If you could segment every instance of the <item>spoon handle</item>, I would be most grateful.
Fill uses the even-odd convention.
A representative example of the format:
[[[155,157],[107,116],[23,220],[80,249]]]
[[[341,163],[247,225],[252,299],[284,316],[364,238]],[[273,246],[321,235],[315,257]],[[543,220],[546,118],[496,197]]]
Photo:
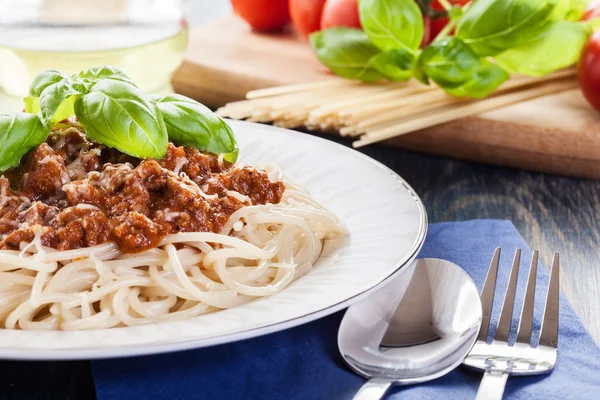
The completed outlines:
[[[353,400],[377,400],[382,399],[385,394],[392,384],[392,381],[374,378],[367,381],[360,389],[354,397]]]
[[[509,375],[508,373],[499,371],[486,371],[483,377],[481,382],[476,396],[476,400],[501,400],[503,396],[504,389]]]

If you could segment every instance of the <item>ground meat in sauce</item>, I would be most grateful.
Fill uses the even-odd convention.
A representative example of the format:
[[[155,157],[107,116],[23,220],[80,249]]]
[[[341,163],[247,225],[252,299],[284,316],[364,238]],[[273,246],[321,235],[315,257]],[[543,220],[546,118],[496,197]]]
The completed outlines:
[[[160,160],[138,160],[93,142],[89,142],[76,126],[51,133],[48,140],[23,157],[21,166],[0,176],[0,249],[18,249],[22,242],[30,242],[39,234],[43,245],[63,250],[92,246],[109,241],[117,242],[123,252],[135,252],[155,247],[163,237],[171,233],[202,231],[219,232],[231,214],[243,206],[280,202],[285,188],[281,181],[271,181],[264,171],[248,167],[239,167],[219,162],[216,156],[204,154],[191,147],[177,147],[170,142],[166,157]],[[233,191],[243,195],[234,197],[230,195]]]

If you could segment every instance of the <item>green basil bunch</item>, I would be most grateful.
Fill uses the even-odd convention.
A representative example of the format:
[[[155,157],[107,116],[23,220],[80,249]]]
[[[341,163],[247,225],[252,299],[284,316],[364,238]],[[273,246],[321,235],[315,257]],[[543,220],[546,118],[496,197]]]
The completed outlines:
[[[89,138],[137,158],[163,158],[166,154],[169,139],[177,144],[192,146],[202,151],[225,155],[228,161],[234,162],[238,154],[238,148],[232,131],[225,121],[196,101],[180,95],[160,96],[146,95],[140,91],[127,75],[117,69],[107,66],[100,66],[68,77],[55,70],[47,70],[35,77],[30,87],[29,95],[25,99],[25,112],[9,115],[0,115],[0,171],[16,166],[22,157],[33,148],[45,141],[53,125],[71,116],[76,116]]]
[[[450,94],[456,96],[485,97],[508,79],[511,72],[532,76],[541,76],[576,63],[585,43],[595,28],[600,27],[600,20],[579,22],[589,0],[475,0],[464,8],[454,7],[446,10],[450,23],[434,41],[420,50],[423,34],[423,10],[432,15],[428,7],[430,0],[359,0],[359,14],[364,31],[348,28],[334,28],[312,34],[310,40],[317,57],[335,73],[343,77],[368,81],[386,79],[391,81],[408,80],[413,76],[424,83],[434,82]],[[454,27],[456,32],[454,37],[447,37]]]
[[[375,81],[385,78],[392,81],[411,79],[417,63],[419,45],[422,39],[424,29],[421,11],[414,0],[361,0],[359,4],[359,12],[364,32],[358,29],[339,27],[313,33],[310,37],[310,42],[319,60],[339,76],[366,81]]]

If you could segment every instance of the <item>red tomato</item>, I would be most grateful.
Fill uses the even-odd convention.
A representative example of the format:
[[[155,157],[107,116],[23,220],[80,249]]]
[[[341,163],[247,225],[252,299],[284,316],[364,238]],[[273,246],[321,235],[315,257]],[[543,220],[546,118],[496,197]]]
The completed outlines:
[[[326,0],[289,0],[289,6],[292,22],[303,37],[307,37],[311,33],[319,30],[321,25],[321,17],[324,5]]]
[[[578,78],[581,90],[583,94],[590,104],[598,111],[600,111],[600,31],[596,31],[589,39],[584,48],[578,64]]]
[[[284,27],[290,23],[290,18],[288,6],[288,0],[231,0],[231,2],[234,12],[242,18],[253,28],[260,31],[272,31],[280,29]]]
[[[600,0],[594,0],[589,3],[582,17],[582,20],[589,20],[600,17]]]
[[[426,20],[429,19],[429,32],[424,35],[429,37],[428,41],[423,43],[428,43],[434,39],[449,22],[449,18],[437,18],[433,19],[431,18],[425,17]],[[431,9],[438,11],[443,11],[444,9],[438,1],[439,0],[433,0],[431,3]],[[448,0],[453,5],[465,6],[470,0]],[[427,26],[427,20],[426,23]]]
[[[581,57],[578,64],[578,78],[581,90],[584,96],[588,101],[596,110],[600,111],[600,31],[596,31],[590,38],[583,49]],[[600,17],[600,0],[594,0],[589,3],[582,17],[582,20],[589,20]]]
[[[323,9],[321,20],[321,29],[326,29],[338,26],[344,26],[357,28],[361,28],[358,10],[358,0],[327,0]]]

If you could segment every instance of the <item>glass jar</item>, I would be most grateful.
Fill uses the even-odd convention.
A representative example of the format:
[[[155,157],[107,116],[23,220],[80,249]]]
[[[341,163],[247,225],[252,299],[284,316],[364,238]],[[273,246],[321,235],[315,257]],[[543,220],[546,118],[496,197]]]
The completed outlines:
[[[29,86],[34,76],[44,69],[56,69],[65,74],[72,74],[97,65],[110,65],[122,70],[135,82],[143,92],[164,93],[172,91],[170,81],[173,73],[182,61],[187,42],[187,25],[180,0],[0,0],[0,90],[10,96],[21,98],[27,95]]]

